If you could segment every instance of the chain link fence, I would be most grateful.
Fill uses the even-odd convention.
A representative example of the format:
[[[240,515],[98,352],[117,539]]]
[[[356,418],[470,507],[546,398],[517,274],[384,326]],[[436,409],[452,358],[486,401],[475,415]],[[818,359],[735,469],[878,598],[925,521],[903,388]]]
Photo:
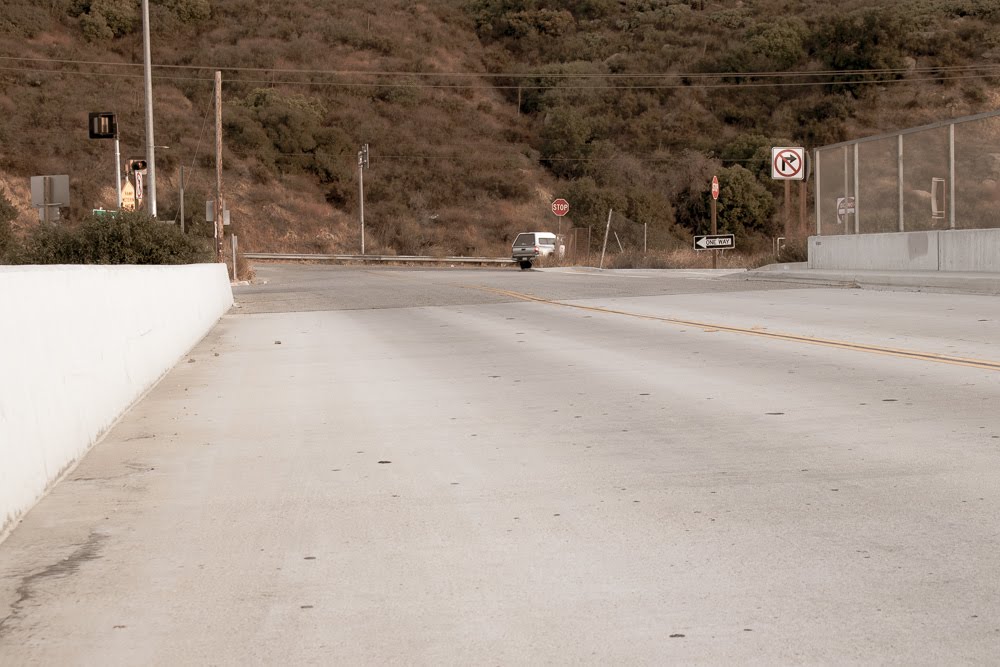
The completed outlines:
[[[816,235],[834,235],[888,232],[1000,228],[1000,111],[994,111],[815,149]]]

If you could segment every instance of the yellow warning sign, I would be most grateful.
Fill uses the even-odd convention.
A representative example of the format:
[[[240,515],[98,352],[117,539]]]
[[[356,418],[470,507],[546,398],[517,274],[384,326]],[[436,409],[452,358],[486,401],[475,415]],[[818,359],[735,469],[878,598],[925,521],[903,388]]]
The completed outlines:
[[[136,211],[136,194],[135,187],[127,179],[122,189],[122,194],[121,209],[125,211]]]

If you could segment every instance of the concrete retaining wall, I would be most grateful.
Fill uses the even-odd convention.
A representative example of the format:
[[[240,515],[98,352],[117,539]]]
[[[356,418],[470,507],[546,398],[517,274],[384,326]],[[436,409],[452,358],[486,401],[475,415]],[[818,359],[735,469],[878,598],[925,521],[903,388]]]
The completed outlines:
[[[211,329],[233,302],[227,271],[221,263],[170,267],[102,266],[0,267],[0,536],[43,495],[47,488],[88,450],[128,407],[146,391]]]
[[[939,233],[940,264],[939,271],[970,271],[1000,273],[1000,229],[990,229],[988,230],[957,230]]]
[[[982,272],[1000,272],[1000,229],[959,230],[809,237],[808,268],[813,269],[850,270]]]

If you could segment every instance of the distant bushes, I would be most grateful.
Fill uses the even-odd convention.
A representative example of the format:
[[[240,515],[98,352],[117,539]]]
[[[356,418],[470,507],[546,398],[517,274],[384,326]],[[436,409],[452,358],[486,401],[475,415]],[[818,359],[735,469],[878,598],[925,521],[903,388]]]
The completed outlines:
[[[6,197],[5,193],[0,192],[0,263],[4,262],[7,255],[13,249],[15,241],[12,225],[13,220],[17,218],[17,210]]]
[[[24,239],[18,240],[8,233],[5,240],[2,213],[0,209],[0,258],[11,264],[104,264],[171,265],[207,262],[212,261],[211,250],[205,240],[182,234],[176,226],[158,221],[141,212],[88,217],[79,226],[41,225],[33,228]]]
[[[73,0],[69,5],[69,15],[79,18],[81,31],[88,42],[100,42],[123,37],[137,30],[141,22],[137,3],[132,0]],[[211,8],[208,0],[154,0],[150,9],[151,14],[156,15],[161,24],[166,17],[181,25],[205,20],[211,16]]]

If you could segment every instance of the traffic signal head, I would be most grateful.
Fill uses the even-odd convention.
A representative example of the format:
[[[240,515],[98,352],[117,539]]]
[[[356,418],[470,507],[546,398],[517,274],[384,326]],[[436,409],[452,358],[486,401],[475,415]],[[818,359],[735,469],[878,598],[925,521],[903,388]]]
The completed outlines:
[[[144,159],[133,159],[129,161],[128,167],[130,172],[145,171],[147,168],[147,161]]]
[[[111,112],[93,112],[89,114],[89,137],[92,139],[114,139],[118,137],[118,132],[116,115]]]

